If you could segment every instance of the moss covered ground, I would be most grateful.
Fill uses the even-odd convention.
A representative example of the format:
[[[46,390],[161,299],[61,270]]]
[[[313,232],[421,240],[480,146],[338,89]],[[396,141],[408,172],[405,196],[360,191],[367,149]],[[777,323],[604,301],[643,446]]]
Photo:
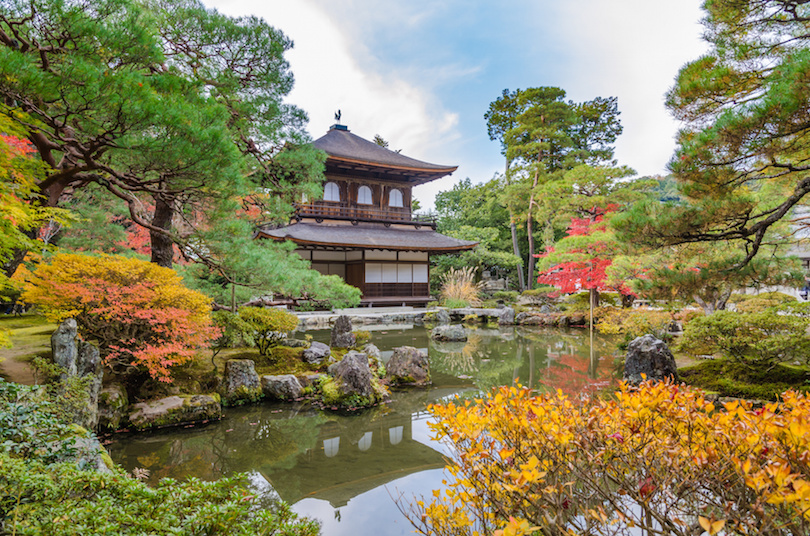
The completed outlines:
[[[726,359],[709,359],[679,370],[680,378],[686,383],[723,396],[763,400],[776,400],[781,393],[790,389],[803,392],[810,392],[810,367],[778,364],[770,368],[758,367]]]

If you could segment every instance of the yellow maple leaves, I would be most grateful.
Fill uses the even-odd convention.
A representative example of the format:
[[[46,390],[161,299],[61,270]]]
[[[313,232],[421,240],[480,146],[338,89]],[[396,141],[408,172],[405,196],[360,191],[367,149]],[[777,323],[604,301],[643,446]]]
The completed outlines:
[[[781,402],[754,409],[749,402],[735,401],[718,406],[695,390],[666,383],[644,384],[636,390],[624,385],[614,399],[572,399],[560,393],[537,396],[523,388],[501,388],[476,404],[432,406],[437,421],[433,427],[438,438],[451,442],[455,452],[447,493],[437,495],[422,509],[416,526],[423,534],[490,534],[502,536],[530,534],[543,527],[542,534],[621,534],[635,526],[678,535],[705,534],[810,534],[810,401],[804,394],[785,393]]]

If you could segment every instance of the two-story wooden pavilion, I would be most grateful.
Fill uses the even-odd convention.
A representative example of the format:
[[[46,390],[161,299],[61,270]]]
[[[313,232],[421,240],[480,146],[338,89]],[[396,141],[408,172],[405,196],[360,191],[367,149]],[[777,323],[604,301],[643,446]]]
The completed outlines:
[[[478,243],[451,238],[436,232],[436,220],[411,214],[412,187],[452,174],[458,167],[438,165],[417,160],[387,149],[353,134],[344,125],[333,125],[327,134],[314,142],[314,146],[327,153],[323,199],[299,204],[292,222],[287,227],[260,230],[258,237],[294,241],[297,245],[296,253],[311,262],[313,268],[324,274],[337,274],[362,291],[362,304],[424,304],[430,300],[428,283],[430,255],[458,252],[472,248]]]

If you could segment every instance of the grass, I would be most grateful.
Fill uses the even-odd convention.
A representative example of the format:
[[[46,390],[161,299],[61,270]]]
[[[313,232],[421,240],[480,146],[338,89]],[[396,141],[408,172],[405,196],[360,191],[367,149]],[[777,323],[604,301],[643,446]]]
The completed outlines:
[[[810,368],[779,364],[769,370],[762,368],[753,368],[746,364],[726,359],[714,359],[704,361],[692,366],[683,368],[678,371],[683,382],[716,393],[722,396],[764,400],[776,400],[780,394],[789,389],[804,392],[810,392]]]

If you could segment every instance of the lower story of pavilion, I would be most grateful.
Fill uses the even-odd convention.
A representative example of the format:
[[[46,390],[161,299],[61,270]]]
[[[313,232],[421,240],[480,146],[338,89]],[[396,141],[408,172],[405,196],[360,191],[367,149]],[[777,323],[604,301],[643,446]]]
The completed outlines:
[[[311,267],[324,275],[339,275],[349,284],[360,289],[362,293],[361,305],[423,305],[431,300],[429,288],[429,263],[431,255],[461,252],[473,248],[477,243],[452,238],[438,233],[431,228],[367,223],[303,221],[282,228],[261,230],[257,236],[277,240],[290,240],[296,244],[296,253],[311,263]]]

